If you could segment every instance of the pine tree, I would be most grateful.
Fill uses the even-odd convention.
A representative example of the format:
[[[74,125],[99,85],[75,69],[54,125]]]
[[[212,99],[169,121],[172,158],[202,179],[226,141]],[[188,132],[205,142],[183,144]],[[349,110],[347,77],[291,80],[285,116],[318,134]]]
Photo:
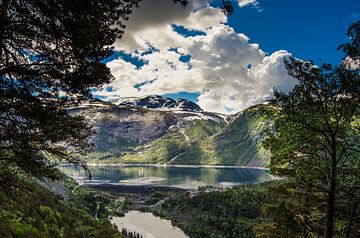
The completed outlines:
[[[2,186],[11,181],[8,177],[21,171],[36,178],[56,178],[58,174],[54,167],[60,159],[84,167],[84,162],[78,159],[76,153],[86,153],[89,149],[86,139],[91,132],[80,117],[70,117],[66,112],[65,108],[76,101],[89,98],[89,90],[111,80],[112,77],[108,68],[101,61],[111,54],[111,45],[115,39],[121,37],[124,31],[124,24],[133,7],[137,6],[138,0],[107,0],[103,1],[81,0],[77,1],[65,0],[3,0],[0,6],[1,11],[0,26],[0,79],[0,167],[1,171],[0,180]]]
[[[123,35],[125,27],[125,23],[133,8],[138,6],[139,0],[106,0],[102,1],[84,0],[2,0],[0,8],[0,142],[0,184],[6,187],[5,183],[11,181],[10,177],[19,172],[23,172],[37,178],[58,178],[57,170],[53,167],[60,161],[64,161],[85,167],[85,163],[78,159],[78,154],[87,153],[90,148],[86,139],[92,132],[80,117],[70,117],[66,112],[66,108],[81,101],[90,98],[90,90],[114,79],[108,67],[101,62],[112,53],[112,43]],[[188,0],[170,0],[177,5],[186,6]],[[223,1],[223,7],[225,13],[229,13],[230,5]]]
[[[359,29],[360,21],[350,27],[351,43],[341,46],[352,60],[351,68],[347,59],[337,67],[325,63],[318,67],[311,62],[305,62],[292,58],[286,61],[286,67],[290,76],[298,80],[298,83],[290,93],[286,93],[275,90],[275,98],[273,102],[279,109],[273,112],[276,116],[275,124],[276,132],[266,143],[272,154],[271,159],[271,170],[274,174],[286,177],[285,188],[281,193],[290,199],[286,202],[293,205],[293,213],[298,219],[299,224],[303,227],[302,231],[304,236],[310,232],[318,234],[323,232],[325,237],[330,238],[334,236],[335,228],[335,217],[342,212],[337,208],[347,206],[343,198],[348,197],[348,202],[357,206],[354,199],[360,195],[359,187],[354,185],[354,181],[359,181],[360,130],[360,64],[354,65],[359,56],[359,33],[354,33],[353,29]]]

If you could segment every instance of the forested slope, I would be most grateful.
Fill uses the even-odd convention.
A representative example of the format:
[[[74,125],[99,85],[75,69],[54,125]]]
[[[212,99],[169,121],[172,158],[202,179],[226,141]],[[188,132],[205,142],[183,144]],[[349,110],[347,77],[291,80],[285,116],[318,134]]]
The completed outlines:
[[[74,189],[76,185],[72,180],[68,179],[54,183],[49,181],[52,191],[40,185],[38,181],[23,175],[13,179],[13,183],[16,183],[16,188],[11,191],[5,190],[0,190],[0,237],[5,238],[10,238],[14,237],[19,238],[55,238],[59,237],[78,238],[98,237],[121,238],[122,236],[110,223],[107,219],[111,199],[104,196],[96,196],[90,192],[82,188],[78,188]]]

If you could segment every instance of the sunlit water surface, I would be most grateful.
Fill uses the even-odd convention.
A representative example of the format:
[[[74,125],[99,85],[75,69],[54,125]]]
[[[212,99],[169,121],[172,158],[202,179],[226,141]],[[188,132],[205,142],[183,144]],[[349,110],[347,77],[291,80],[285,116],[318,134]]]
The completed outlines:
[[[195,189],[201,186],[212,186],[229,187],[237,185],[258,183],[268,181],[274,179],[267,170],[251,168],[219,168],[197,167],[180,167],[158,166],[115,166],[103,165],[89,166],[92,176],[92,180],[89,181],[84,170],[73,166],[65,165],[59,167],[64,173],[74,178],[80,183],[101,184],[111,184],[130,185],[134,186],[143,185],[159,186],[174,187],[188,189]]]
[[[136,211],[131,211],[126,213],[124,217],[113,217],[111,222],[117,226],[120,232],[124,227],[128,231],[135,231],[140,234],[141,234],[143,238],[187,238],[184,232],[180,229],[174,226],[172,226],[170,221],[156,217],[152,213],[148,213]]]

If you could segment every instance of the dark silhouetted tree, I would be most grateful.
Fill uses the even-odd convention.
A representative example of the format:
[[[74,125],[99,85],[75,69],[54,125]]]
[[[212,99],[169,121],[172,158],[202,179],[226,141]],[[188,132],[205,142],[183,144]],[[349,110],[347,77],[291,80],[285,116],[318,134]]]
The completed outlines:
[[[270,166],[272,173],[288,178],[281,192],[287,199],[287,203],[292,204],[292,212],[302,227],[300,231],[302,236],[307,237],[311,234],[323,233],[325,237],[330,238],[334,236],[335,231],[342,236],[344,231],[342,228],[335,227],[335,217],[339,220],[347,220],[341,215],[352,217],[356,211],[360,192],[358,184],[359,179],[360,137],[360,65],[355,63],[359,56],[359,22],[350,27],[349,31],[351,42],[341,46],[350,58],[355,59],[350,68],[348,64],[342,64],[335,66],[324,64],[317,66],[310,62],[306,62],[291,58],[285,62],[289,75],[298,80],[298,83],[290,93],[286,93],[275,90],[275,98],[273,102],[279,109],[273,111],[276,116],[275,124],[276,132],[266,143],[272,154]],[[350,230],[352,220],[348,218]],[[350,206],[346,215],[344,211]]]
[[[84,166],[83,162],[72,154],[77,153],[85,153],[89,148],[85,140],[91,132],[80,117],[69,117],[64,109],[70,104],[79,100],[89,98],[89,89],[110,81],[112,77],[108,68],[100,62],[111,54],[111,44],[122,35],[125,27],[124,22],[128,17],[133,7],[137,6],[137,0],[107,0],[103,1],[81,0],[3,0],[0,6],[1,11],[0,24],[0,126],[0,165],[2,172],[0,176],[1,185],[8,180],[6,176],[21,171],[38,178],[46,177],[53,178],[58,177],[54,166],[58,160],[65,160],[72,163]]]
[[[360,20],[356,22],[352,24],[351,24],[348,30],[347,35],[349,36],[350,40],[350,42],[343,44],[342,44],[337,48],[343,50],[346,55],[354,60],[360,60]]]
[[[2,0],[0,7],[0,141],[0,183],[4,184],[11,175],[21,171],[38,178],[48,177],[53,178],[57,177],[57,171],[54,167],[58,162],[64,160],[84,167],[85,163],[77,158],[76,154],[85,153],[90,149],[86,139],[91,132],[80,117],[70,117],[66,112],[66,108],[77,102],[90,98],[90,90],[112,80],[112,76],[108,67],[101,62],[112,53],[112,43],[123,35],[126,21],[133,7],[137,7],[140,0],[106,0],[102,1],[84,0]],[[173,3],[183,6],[187,5],[188,0],[172,0]],[[230,9],[229,4],[225,0],[223,8]]]

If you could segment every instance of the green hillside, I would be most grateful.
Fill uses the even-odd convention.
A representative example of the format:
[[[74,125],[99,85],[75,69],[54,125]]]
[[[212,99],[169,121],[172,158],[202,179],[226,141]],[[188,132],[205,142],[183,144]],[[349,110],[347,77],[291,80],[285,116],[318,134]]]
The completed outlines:
[[[266,131],[271,128],[272,122],[264,113],[269,109],[269,105],[258,105],[247,109],[239,114],[234,121],[224,128],[221,133],[218,134],[211,138],[216,152],[221,161],[228,164],[258,166],[266,166],[269,161],[269,154],[262,146],[262,142],[265,136]]]
[[[0,237],[5,238],[10,238],[14,237],[21,238],[55,238],[59,237],[78,238],[98,237],[121,238],[120,233],[111,225],[107,219],[109,209],[110,199],[105,196],[100,196],[93,194],[87,190],[82,188],[78,188],[72,192],[76,185],[72,180],[68,179],[62,182],[57,182],[57,195],[51,191],[42,186],[33,179],[26,176],[13,177],[12,184],[15,186],[10,190],[0,190]],[[54,185],[53,181],[49,183]]]
[[[143,145],[128,144],[128,140],[119,146],[127,149],[120,153],[114,153],[99,151],[92,153],[87,156],[87,160],[92,162],[111,163],[144,163],[167,164],[176,164],[199,165],[203,164],[212,165],[236,165],[259,166],[267,166],[269,159],[269,153],[262,146],[262,142],[264,138],[266,130],[270,128],[271,122],[264,113],[270,107],[265,105],[257,105],[246,110],[236,115],[234,120],[229,123],[208,119],[182,120],[178,119],[181,123],[174,125],[162,136]]]

